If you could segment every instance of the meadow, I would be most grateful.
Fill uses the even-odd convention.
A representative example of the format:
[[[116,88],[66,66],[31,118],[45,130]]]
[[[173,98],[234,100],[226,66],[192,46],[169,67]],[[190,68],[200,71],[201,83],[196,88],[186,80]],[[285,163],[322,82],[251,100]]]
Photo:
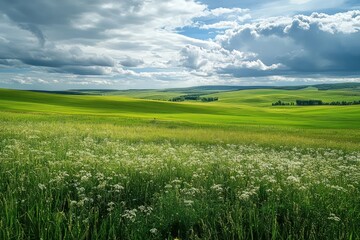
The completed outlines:
[[[128,91],[105,96],[53,94],[0,89],[0,239],[360,239],[360,106],[271,106],[271,102],[316,98],[328,101],[342,100],[351,101],[360,99],[359,88],[320,90],[313,87],[295,90],[271,89],[207,92],[203,95],[220,97],[218,102],[205,103],[189,101],[180,103],[168,102],[168,98],[184,94],[181,89],[166,92],[152,91]]]

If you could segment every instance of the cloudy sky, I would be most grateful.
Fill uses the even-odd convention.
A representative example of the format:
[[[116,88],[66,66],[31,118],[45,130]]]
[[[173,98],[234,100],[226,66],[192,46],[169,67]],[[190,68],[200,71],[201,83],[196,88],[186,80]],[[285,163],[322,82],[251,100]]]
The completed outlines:
[[[0,87],[5,88],[34,89],[48,89],[46,90],[85,88],[112,88],[116,89],[184,87],[198,85],[290,85],[329,82],[343,82],[360,81],[360,4],[358,0],[277,0],[271,1],[257,0],[87,0],[0,0]]]

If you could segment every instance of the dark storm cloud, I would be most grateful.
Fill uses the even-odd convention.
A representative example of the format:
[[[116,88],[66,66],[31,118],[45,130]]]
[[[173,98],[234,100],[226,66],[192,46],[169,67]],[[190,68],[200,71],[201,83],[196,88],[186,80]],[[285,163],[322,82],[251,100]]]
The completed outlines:
[[[90,75],[95,74],[93,75],[105,74],[107,71],[100,71],[100,68],[110,68],[115,66],[115,61],[111,58],[106,56],[93,54],[84,53],[80,48],[74,47],[67,49],[63,49],[52,46],[38,48],[35,46],[22,46],[9,44],[0,46],[0,64],[10,66],[19,66],[21,62],[24,66],[43,67],[50,72],[66,72],[83,75],[87,72]]]
[[[25,30],[27,30],[31,32],[38,40],[41,47],[43,47],[45,43],[46,40],[44,35],[42,31],[36,26],[32,24],[19,23],[19,27]]]
[[[76,0],[78,1],[70,0],[53,1],[45,0],[33,0],[29,1],[19,0],[0,0],[1,6],[0,11],[6,14],[12,20],[17,23],[23,23],[37,25],[57,25],[67,23],[74,17],[85,11],[92,8],[96,6],[99,1],[91,0]]]
[[[221,72],[231,73],[235,76],[251,76],[309,74],[314,73],[334,75],[342,75],[359,73],[360,65],[360,11],[352,11],[333,15],[315,13],[309,16],[299,15],[292,18],[279,18],[267,19],[260,22],[241,26],[239,28],[230,30],[223,35],[218,37],[218,41],[225,49],[256,53],[256,57],[267,65],[276,64],[281,64],[286,67],[262,71],[258,73],[251,71],[233,67],[222,69]]]
[[[132,57],[127,56],[125,59],[120,61],[120,64],[125,67],[137,67],[145,63],[144,62],[144,61],[140,59],[130,58]]]
[[[85,42],[88,38],[100,36],[94,32],[77,29],[72,22],[75,19],[79,18],[88,11],[101,4],[101,1],[90,0],[84,1],[70,1],[66,0],[62,1],[35,0],[31,1],[10,0],[0,0],[1,7],[0,11],[3,15],[3,20],[8,21],[8,25],[13,24],[13,28],[17,26],[20,29],[27,31],[37,38],[39,45],[35,44],[29,40],[28,36],[21,32],[17,31],[8,36],[12,41],[0,41],[0,64],[9,66],[21,64],[36,67],[43,67],[45,71],[54,72],[64,72],[82,75],[88,74],[93,75],[105,74],[107,71],[100,68],[114,67],[115,63],[114,59],[108,56],[85,52],[78,47],[71,47],[57,46],[56,42],[60,39],[72,39],[83,38]],[[47,43],[47,36],[44,35],[43,28],[49,35],[49,43]],[[93,46],[94,42],[89,40],[88,44]]]
[[[18,60],[20,60],[26,64],[34,66],[57,67],[62,67],[71,65],[74,66],[97,66],[110,67],[114,66],[114,60],[108,57],[104,56],[93,56],[84,54],[80,49],[73,49],[68,50],[52,49],[45,49],[41,51],[29,54]]]
[[[146,31],[159,33],[160,28],[166,26],[171,27],[174,23],[174,28],[185,23],[191,16],[204,9],[204,6],[193,1],[183,0],[171,0],[162,2],[135,0],[116,1],[112,0],[64,0],[60,1],[38,0],[27,1],[19,0],[0,0],[0,19],[4,20],[0,25],[0,29],[6,29],[6,37],[3,42],[0,33],[0,59],[2,59],[2,65],[11,65],[15,60],[32,67],[41,67],[51,72],[65,72],[82,75],[87,74],[94,75],[110,73],[108,68],[116,68],[118,63],[125,67],[134,67],[142,65],[144,61],[132,56],[122,60],[121,54],[115,61],[116,55],[112,51],[131,50],[135,52],[141,50],[147,51],[157,46],[155,41],[144,33]],[[163,35],[169,35],[174,34],[163,31]],[[189,9],[178,9],[187,5]],[[145,36],[146,40],[142,39],[141,33]],[[37,39],[37,45],[31,35]],[[178,16],[172,21],[174,15]],[[154,42],[149,43],[149,39]]]
[[[169,0],[157,3],[156,1],[130,0],[123,0],[119,1],[113,0],[63,0],[59,1],[47,0],[33,0],[29,1],[19,0],[0,0],[0,13],[4,14],[12,21],[24,29],[28,30],[40,39],[44,40],[42,32],[46,32],[46,36],[51,40],[63,40],[70,39],[77,41],[91,39],[108,39],[110,36],[104,32],[111,30],[117,30],[122,29],[129,30],[133,27],[138,26],[148,27],[152,22],[171,17],[175,14],[180,13],[178,17],[181,18],[181,14],[192,11],[179,9],[173,4],[186,2],[191,7],[200,5],[196,4],[192,1],[183,1]],[[151,9],[145,9],[144,4],[151,1]],[[170,27],[172,22],[166,22]]]
[[[63,0],[59,1],[39,0],[26,1],[20,0],[0,0],[0,11],[21,28],[29,31],[36,36],[41,44],[45,41],[44,35],[41,29],[46,29],[50,38],[55,38],[51,40],[75,38],[100,38],[101,32],[106,29],[110,29],[119,24],[118,20],[121,11],[125,9],[131,9],[135,10],[141,6],[141,1],[122,1],[116,11],[100,7],[109,4],[116,3],[111,0],[100,1],[102,0]],[[101,22],[91,27],[81,29],[81,26],[76,25],[82,23],[87,24],[97,17],[101,18]],[[132,22],[129,18],[122,24]],[[115,17],[116,13],[119,16]],[[95,12],[96,14],[90,15]]]
[[[108,75],[106,74],[110,73],[103,68],[99,67],[92,67],[74,66],[63,66],[65,67],[58,68],[54,68],[49,71],[49,72],[60,73],[69,73],[77,75],[95,75],[93,76],[100,75]]]
[[[7,66],[7,67],[12,66],[21,66],[21,62],[17,60],[9,59],[0,59],[0,65]]]

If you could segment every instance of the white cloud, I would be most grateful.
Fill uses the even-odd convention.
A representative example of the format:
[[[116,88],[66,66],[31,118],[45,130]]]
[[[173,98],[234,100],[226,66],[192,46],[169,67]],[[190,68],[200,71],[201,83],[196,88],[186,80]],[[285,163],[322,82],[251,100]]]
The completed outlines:
[[[222,8],[217,8],[210,10],[205,11],[203,14],[203,16],[212,16],[217,17],[224,16],[224,15],[229,18],[229,17],[233,16],[238,17],[236,16],[242,15],[249,12],[249,9],[235,8],[224,8],[220,7]]]
[[[233,28],[237,26],[238,24],[243,22],[249,19],[251,19],[251,15],[249,13],[249,9],[235,8],[215,8],[217,9],[207,10],[203,11],[198,17],[193,20],[196,22],[191,25],[196,26],[202,29],[222,29]]]
[[[196,74],[208,75],[212,75],[221,73],[226,71],[226,69],[250,69],[256,71],[261,71],[274,70],[282,67],[282,64],[273,64],[269,66],[263,63],[260,59],[256,59],[256,54],[252,53],[246,53],[235,50],[227,50],[219,46],[210,49],[206,49],[199,47],[188,45],[180,51],[180,61],[181,65],[190,69],[196,72]]]

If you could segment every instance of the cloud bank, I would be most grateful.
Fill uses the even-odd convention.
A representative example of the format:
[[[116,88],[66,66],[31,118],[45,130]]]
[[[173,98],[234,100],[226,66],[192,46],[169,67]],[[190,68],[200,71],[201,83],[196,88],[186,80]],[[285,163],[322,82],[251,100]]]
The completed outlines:
[[[131,0],[122,1],[106,0],[53,1],[43,0],[26,1],[18,0],[0,0],[0,87],[33,88],[54,88],[65,89],[87,83],[90,87],[131,88],[186,86],[208,84],[260,84],[265,83],[286,84],[290,82],[296,84],[311,79],[315,82],[326,79],[344,81],[356,81],[360,74],[360,10],[351,10],[357,7],[355,2],[333,0],[329,5],[334,13],[324,13],[312,11],[320,9],[317,1],[278,1],[276,6],[265,1],[244,1],[242,5],[233,0],[221,6],[210,1],[183,0],[149,1]],[[307,12],[290,16],[282,16],[279,6],[283,6],[284,11],[297,7]],[[268,16],[263,12],[271,12],[270,8],[280,16]]]
[[[215,41],[219,46],[215,49],[203,49],[187,46],[181,51],[183,66],[200,72],[226,74],[236,77],[270,76],[274,75],[291,76],[302,76],[314,74],[331,77],[338,76],[358,75],[360,67],[360,11],[350,11],[331,15],[319,13],[313,13],[309,15],[296,15],[292,17],[280,17],[264,19],[232,28],[216,36]]]

